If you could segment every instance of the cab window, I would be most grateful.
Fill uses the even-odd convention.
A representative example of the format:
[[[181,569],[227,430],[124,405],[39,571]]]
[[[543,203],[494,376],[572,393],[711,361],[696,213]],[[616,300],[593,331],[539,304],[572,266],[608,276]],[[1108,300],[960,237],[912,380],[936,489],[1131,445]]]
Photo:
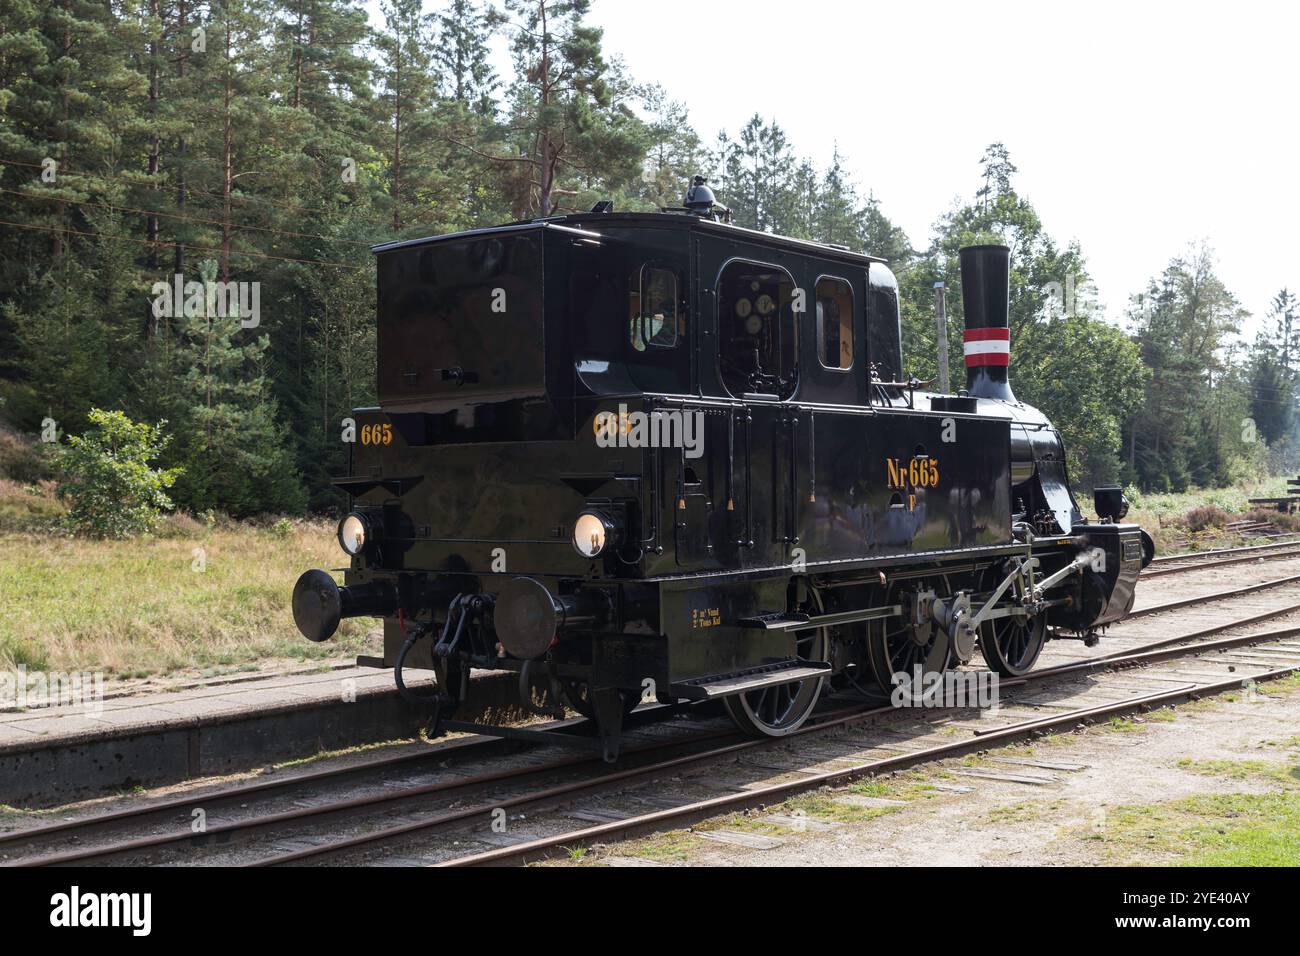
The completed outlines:
[[[816,325],[819,359],[824,368],[846,370],[851,368],[853,363],[853,296],[851,286],[845,280],[831,277],[822,277],[816,284]]]
[[[647,347],[670,348],[676,345],[683,317],[679,313],[678,277],[674,270],[646,263],[631,277],[629,292],[629,340],[635,351],[645,351]]]
[[[786,271],[778,267],[736,260],[724,268],[718,280],[720,369],[724,384],[732,395],[759,394],[787,398],[794,394],[798,381],[798,329],[793,309],[794,281]]]

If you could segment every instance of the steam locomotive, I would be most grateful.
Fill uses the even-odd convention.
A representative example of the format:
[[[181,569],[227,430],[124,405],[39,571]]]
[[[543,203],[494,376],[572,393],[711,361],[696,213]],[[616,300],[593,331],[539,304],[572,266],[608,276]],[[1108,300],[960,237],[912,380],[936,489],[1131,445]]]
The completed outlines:
[[[839,247],[739,228],[698,176],[681,206],[656,213],[618,213],[605,201],[588,212],[375,246],[378,275],[378,407],[357,409],[350,475],[334,482],[353,499],[337,537],[350,562],[342,587],[323,569],[304,572],[293,591],[293,617],[307,639],[325,641],[347,616],[382,616],[385,653],[362,661],[394,669],[398,687],[448,721],[465,696],[471,669],[514,671],[529,705],[573,709],[593,720],[605,759],[617,757],[624,717],[640,703],[720,700],[739,728],[756,735],[782,736],[803,724],[827,686],[888,690],[902,674],[935,674],[982,656],[992,670],[1012,677],[1030,671],[1049,637],[1087,640],[1131,610],[1139,570],[1155,555],[1150,536],[1122,520],[1128,507],[1117,487],[1095,491],[1096,522],[1084,518],[1069,485],[1060,434],[1042,413],[1014,398],[1009,382],[1009,249],[988,244],[960,250],[967,385],[955,394],[937,394],[903,371],[897,282],[884,260]],[[407,688],[402,673],[412,668],[435,673],[433,693]]]

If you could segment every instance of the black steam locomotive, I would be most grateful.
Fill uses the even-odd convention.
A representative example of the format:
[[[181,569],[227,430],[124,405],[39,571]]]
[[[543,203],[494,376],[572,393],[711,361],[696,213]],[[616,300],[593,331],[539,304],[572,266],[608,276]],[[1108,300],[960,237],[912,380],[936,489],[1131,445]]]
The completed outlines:
[[[955,395],[931,393],[903,372],[897,282],[883,260],[841,248],[738,228],[699,177],[679,209],[623,215],[601,202],[591,212],[378,246],[378,407],[358,409],[351,475],[335,482],[354,499],[337,535],[351,562],[342,588],[323,570],[306,571],[294,589],[293,610],[299,629],[314,642],[330,638],[344,616],[383,616],[385,667],[395,667],[398,686],[449,716],[464,697],[471,668],[516,671],[525,697],[569,706],[595,720],[607,759],[617,755],[623,717],[640,702],[720,699],[739,727],[758,735],[785,735],[801,725],[827,685],[889,689],[897,674],[935,673],[971,660],[977,647],[990,667],[1007,676],[1029,671],[1049,636],[1086,639],[1129,612],[1139,571],[1154,555],[1150,537],[1122,520],[1127,507],[1117,488],[1096,491],[1097,522],[1084,519],[1068,484],[1060,435],[1042,413],[1014,399],[1007,377],[1009,249],[999,245],[961,249],[967,385]],[[402,683],[405,667],[435,671],[437,691],[417,694]]]

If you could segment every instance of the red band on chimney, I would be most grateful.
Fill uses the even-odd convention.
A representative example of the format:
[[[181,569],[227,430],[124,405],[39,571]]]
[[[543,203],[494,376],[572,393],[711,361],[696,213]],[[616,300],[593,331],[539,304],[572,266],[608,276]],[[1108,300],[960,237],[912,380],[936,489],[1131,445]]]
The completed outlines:
[[[1009,366],[1009,329],[1004,327],[966,329],[964,333],[966,366],[970,367],[977,366]]]
[[[1004,340],[1009,342],[1009,328],[1005,327],[992,327],[990,328],[977,328],[964,330],[964,338],[965,342],[994,340],[999,339]]]

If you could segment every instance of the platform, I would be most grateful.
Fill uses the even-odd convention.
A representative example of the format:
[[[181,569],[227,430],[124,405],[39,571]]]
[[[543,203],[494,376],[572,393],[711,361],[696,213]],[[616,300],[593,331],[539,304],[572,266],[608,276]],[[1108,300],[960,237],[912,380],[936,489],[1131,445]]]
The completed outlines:
[[[35,706],[0,710],[0,806],[40,806],[137,786],[156,786],[199,776],[229,773],[351,746],[414,737],[423,726],[422,712],[398,697],[390,670],[338,665],[263,675],[232,675],[175,684],[160,692],[156,687],[106,688],[100,705]],[[517,692],[516,675],[483,673],[471,682],[471,701],[457,713],[470,719],[501,719],[512,714]],[[408,675],[408,685],[418,692],[423,682],[416,671]]]

